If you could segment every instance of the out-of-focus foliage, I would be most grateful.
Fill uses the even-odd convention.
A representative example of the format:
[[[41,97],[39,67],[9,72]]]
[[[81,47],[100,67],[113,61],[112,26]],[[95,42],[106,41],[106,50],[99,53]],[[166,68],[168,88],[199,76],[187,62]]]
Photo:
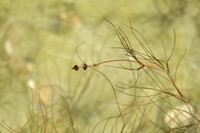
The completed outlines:
[[[200,4],[199,0],[150,0],[146,1],[138,0],[63,0],[33,0],[35,1],[25,0],[16,1],[10,0],[0,0],[0,115],[0,132],[13,132],[17,131],[26,132],[74,132],[91,132],[93,128],[97,123],[105,118],[116,115],[118,111],[110,84],[105,79],[103,76],[91,69],[77,72],[70,70],[74,64],[82,65],[84,62],[91,65],[100,61],[105,60],[120,58],[124,55],[123,51],[105,47],[119,47],[120,43],[111,26],[102,18],[106,18],[123,29],[134,43],[133,37],[127,26],[130,20],[133,27],[140,31],[146,39],[154,52],[158,56],[164,57],[163,47],[162,42],[166,45],[167,52],[171,50],[173,46],[173,28],[176,32],[176,41],[175,56],[172,57],[172,62],[171,69],[175,68],[177,63],[183,54],[186,47],[187,52],[185,57],[181,63],[177,75],[177,83],[182,89],[183,94],[194,104],[198,105],[199,101],[200,71],[200,60],[198,56],[200,48],[200,22],[199,18],[200,14]],[[121,82],[126,83],[132,83],[132,78],[126,72],[103,66],[97,68],[108,76],[113,85],[117,85]],[[144,124],[140,132],[145,132],[154,127],[144,120]],[[126,97],[119,95],[121,102],[130,102],[132,97]],[[159,111],[154,111],[150,110],[148,114],[160,118]],[[102,132],[105,122],[96,128],[95,132]],[[141,83],[153,86],[151,82],[141,78]],[[164,119],[154,119],[155,122],[161,121],[164,126]],[[108,133],[113,125],[108,123]],[[145,110],[144,106],[141,110]],[[133,42],[133,47],[136,46]]]

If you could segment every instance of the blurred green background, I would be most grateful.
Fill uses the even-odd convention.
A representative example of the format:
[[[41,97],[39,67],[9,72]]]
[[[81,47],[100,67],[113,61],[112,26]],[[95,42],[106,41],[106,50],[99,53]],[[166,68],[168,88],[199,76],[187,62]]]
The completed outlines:
[[[177,62],[183,54],[186,47],[187,52],[185,57],[181,63],[177,77],[177,84],[182,88],[185,96],[198,106],[200,90],[199,74],[200,70],[200,60],[199,56],[200,46],[200,0],[94,0],[26,0],[1,0],[0,5],[0,124],[1,122],[0,131],[3,133],[11,129],[5,130],[9,127],[17,131],[30,132],[70,132],[90,132],[96,123],[105,118],[114,115],[118,112],[110,85],[108,83],[103,76],[92,70],[75,72],[70,69],[75,64],[80,65],[84,62],[91,64],[106,60],[120,58],[124,55],[123,51],[105,47],[119,47],[120,43],[111,26],[102,18],[106,18],[123,29],[128,30],[125,25],[129,25],[129,19],[132,23],[132,26],[141,32],[157,55],[163,57],[163,41],[170,52],[173,44],[173,29],[175,29],[177,42],[172,64]],[[98,69],[107,75],[115,86],[119,82],[128,83],[132,79],[123,72],[102,65]],[[99,125],[95,132],[102,132],[103,125]],[[121,96],[124,101],[129,100]],[[77,51],[81,59],[77,55],[76,50],[78,46]],[[72,125],[71,118],[73,118],[73,127]],[[148,126],[142,130],[146,131]],[[48,118],[49,123],[44,117]]]

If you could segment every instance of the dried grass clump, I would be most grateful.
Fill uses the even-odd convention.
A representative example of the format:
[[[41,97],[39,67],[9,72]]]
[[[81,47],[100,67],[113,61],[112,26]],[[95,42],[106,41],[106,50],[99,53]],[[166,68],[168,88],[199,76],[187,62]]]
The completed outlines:
[[[102,131],[105,132],[111,131],[112,132],[146,132],[149,128],[149,132],[161,131],[164,132],[183,132],[187,131],[194,132],[199,131],[199,119],[200,113],[198,109],[186,98],[182,92],[180,87],[176,84],[177,72],[181,61],[185,55],[186,49],[179,61],[175,65],[170,62],[175,53],[176,39],[176,34],[174,29],[174,40],[172,49],[169,53],[164,43],[163,46],[164,55],[160,57],[155,54],[145,39],[140,32],[134,29],[130,21],[130,25],[126,26],[131,32],[134,38],[138,42],[133,44],[132,42],[126,34],[121,28],[116,26],[112,23],[109,20],[105,19],[113,28],[121,44],[121,47],[112,47],[123,50],[125,53],[123,58],[119,59],[108,60],[97,63],[90,65],[84,62],[84,65],[80,66],[75,65],[75,66],[71,68],[77,71],[81,68],[84,70],[91,68],[99,73],[108,81],[111,86],[113,94],[115,98],[116,105],[118,109],[118,114],[109,117],[104,119],[95,125],[92,132],[95,132],[98,127],[104,123]],[[120,81],[120,85],[114,86],[109,78],[102,72],[95,67],[105,64],[111,64],[113,63],[120,63],[120,66],[108,66],[114,69],[125,71],[129,71],[130,75],[132,74],[134,78],[134,82],[132,84],[122,83]],[[127,97],[130,97],[131,101],[125,103],[122,99]],[[114,75],[117,76],[123,76],[121,75]],[[136,46],[137,43],[140,46]],[[172,67],[175,70],[171,70]],[[145,82],[146,79],[149,82]],[[149,85],[145,83],[150,83]]]

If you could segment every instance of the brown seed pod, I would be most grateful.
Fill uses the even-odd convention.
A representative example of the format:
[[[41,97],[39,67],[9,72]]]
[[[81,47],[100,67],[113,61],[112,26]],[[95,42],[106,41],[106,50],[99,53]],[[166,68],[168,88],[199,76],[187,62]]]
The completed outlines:
[[[75,69],[73,70],[78,71],[79,69],[80,68],[76,65],[71,69]]]
[[[82,67],[85,71],[86,70],[88,66],[86,65],[88,64],[83,64]]]

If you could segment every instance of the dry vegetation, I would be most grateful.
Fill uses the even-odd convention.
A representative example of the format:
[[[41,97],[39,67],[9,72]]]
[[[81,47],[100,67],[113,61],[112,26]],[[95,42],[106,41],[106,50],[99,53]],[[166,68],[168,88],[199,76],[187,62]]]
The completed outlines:
[[[199,68],[200,61],[198,57],[200,46],[199,36],[200,31],[199,24],[200,4],[199,0],[152,0],[148,1],[128,0],[127,1],[121,0],[116,1],[112,0],[93,1],[83,0],[75,1],[71,0],[45,1],[36,0],[31,2],[26,0],[16,1],[7,0],[1,1],[0,8],[0,110],[0,132],[5,133],[97,133],[105,132],[120,133],[158,132],[161,133],[171,132],[176,133],[198,133],[200,128],[199,125],[200,118],[199,105],[200,67]]]

